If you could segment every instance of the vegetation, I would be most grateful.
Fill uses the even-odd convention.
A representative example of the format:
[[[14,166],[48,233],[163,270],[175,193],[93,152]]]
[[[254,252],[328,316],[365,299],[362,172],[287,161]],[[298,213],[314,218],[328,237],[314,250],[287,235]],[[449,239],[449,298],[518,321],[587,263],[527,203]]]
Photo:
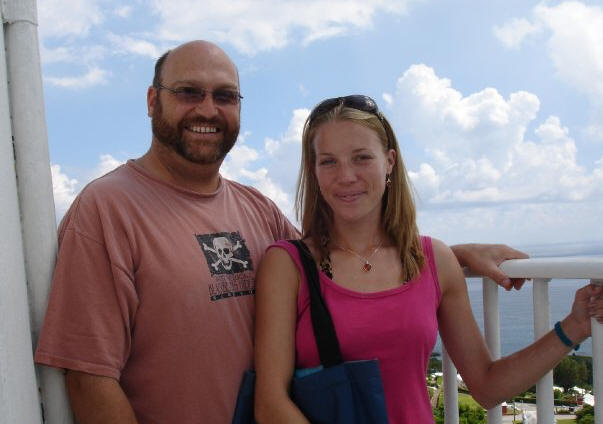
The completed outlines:
[[[571,355],[564,358],[554,369],[554,384],[563,388],[564,392],[556,389],[554,393],[555,405],[576,405],[576,395],[571,389],[576,386],[590,390],[592,386],[592,357]],[[481,424],[486,422],[486,412],[472,397],[463,390],[459,389],[459,424]],[[582,409],[576,412],[576,420],[568,419],[559,421],[559,423],[594,424],[594,414],[593,407],[585,404]],[[440,392],[437,406],[433,411],[436,424],[444,423],[443,392]],[[442,365],[439,353],[435,352],[430,357],[428,368],[429,373],[441,372]],[[535,386],[516,397],[515,401],[526,402],[530,403],[535,402]],[[443,379],[439,378],[430,380],[430,384],[440,387]]]
[[[432,352],[429,359],[428,368],[427,366],[428,373],[442,372],[442,362],[440,358],[440,353],[436,352]]]
[[[571,388],[575,386],[586,388],[592,387],[592,358],[590,357],[573,355],[564,358],[554,369],[554,383],[558,386],[563,387],[566,393]]]
[[[482,424],[486,422],[486,414],[483,408],[479,407],[475,407],[468,404],[461,404],[459,401],[459,424]],[[438,406],[434,411],[435,424],[444,424],[444,410],[443,406]]]
[[[584,407],[578,411],[576,413],[576,423],[579,424],[594,424],[594,409],[592,406],[588,405],[584,405]]]

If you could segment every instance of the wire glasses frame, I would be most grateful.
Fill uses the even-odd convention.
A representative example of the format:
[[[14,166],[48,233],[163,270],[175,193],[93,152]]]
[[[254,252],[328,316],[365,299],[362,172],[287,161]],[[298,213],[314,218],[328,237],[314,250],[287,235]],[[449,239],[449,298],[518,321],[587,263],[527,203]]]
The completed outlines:
[[[230,89],[225,89],[209,90],[202,88],[187,86],[172,88],[159,84],[154,87],[157,89],[164,89],[170,92],[180,101],[187,104],[197,104],[203,101],[207,94],[211,94],[214,103],[221,105],[237,105],[243,97],[238,91]]]

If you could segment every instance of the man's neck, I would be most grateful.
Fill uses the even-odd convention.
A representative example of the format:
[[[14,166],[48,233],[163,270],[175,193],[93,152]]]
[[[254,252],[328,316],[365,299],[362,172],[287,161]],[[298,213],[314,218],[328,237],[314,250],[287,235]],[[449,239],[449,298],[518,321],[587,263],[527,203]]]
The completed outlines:
[[[220,162],[213,164],[198,164],[189,161],[170,149],[156,142],[154,142],[148,152],[141,157],[136,159],[136,163],[157,178],[161,180],[201,194],[211,193],[217,190],[220,178],[219,174]]]

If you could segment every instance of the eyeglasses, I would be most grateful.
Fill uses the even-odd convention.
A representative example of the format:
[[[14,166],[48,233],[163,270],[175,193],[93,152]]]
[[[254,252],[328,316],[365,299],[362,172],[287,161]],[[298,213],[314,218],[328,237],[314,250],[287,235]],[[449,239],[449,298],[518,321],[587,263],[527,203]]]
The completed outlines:
[[[164,89],[172,93],[179,101],[190,105],[199,103],[203,101],[208,93],[211,94],[214,103],[218,105],[237,105],[243,97],[238,91],[230,89],[207,90],[207,89],[190,86],[185,86],[174,88],[167,87],[160,84],[155,87],[158,89]]]
[[[383,123],[384,118],[379,110],[375,101],[370,97],[363,95],[348,95],[350,96],[331,98],[327,99],[318,104],[312,111],[308,118],[308,125],[319,116],[331,110],[336,107],[341,105],[373,114]]]

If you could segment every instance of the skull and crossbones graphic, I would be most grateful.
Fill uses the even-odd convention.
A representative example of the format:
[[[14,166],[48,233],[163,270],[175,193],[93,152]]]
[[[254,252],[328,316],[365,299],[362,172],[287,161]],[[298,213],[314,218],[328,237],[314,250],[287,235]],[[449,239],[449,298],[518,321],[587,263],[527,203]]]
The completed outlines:
[[[212,242],[213,248],[208,246],[206,243],[203,243],[203,249],[217,255],[217,260],[210,265],[217,271],[220,264],[225,270],[229,271],[232,269],[233,263],[238,263],[242,265],[244,269],[247,269],[247,261],[238,259],[234,257],[234,252],[243,247],[238,239],[235,245],[226,237],[215,237]]]

